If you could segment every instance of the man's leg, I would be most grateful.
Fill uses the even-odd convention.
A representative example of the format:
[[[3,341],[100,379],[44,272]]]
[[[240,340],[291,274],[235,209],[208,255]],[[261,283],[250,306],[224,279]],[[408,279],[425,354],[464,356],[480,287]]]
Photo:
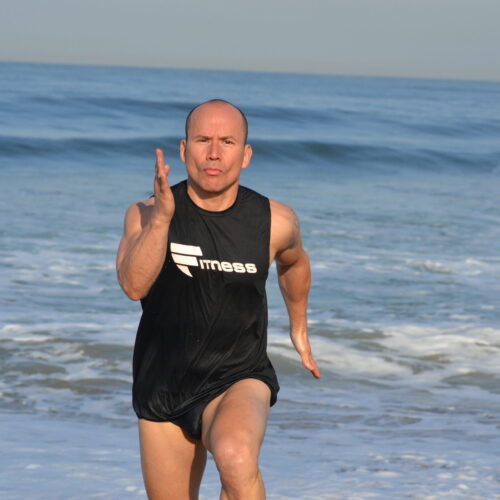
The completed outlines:
[[[204,412],[202,423],[202,441],[205,447],[212,453],[220,475],[222,486],[220,500],[265,500],[265,491],[258,465],[258,458],[266,427],[270,404],[270,388],[263,382],[256,379],[245,379],[235,383],[225,392],[209,403]]]
[[[197,500],[201,481],[206,461],[206,451],[200,441],[193,439],[175,424],[168,422],[152,422],[140,418],[139,428],[142,470],[147,493],[150,500]]]

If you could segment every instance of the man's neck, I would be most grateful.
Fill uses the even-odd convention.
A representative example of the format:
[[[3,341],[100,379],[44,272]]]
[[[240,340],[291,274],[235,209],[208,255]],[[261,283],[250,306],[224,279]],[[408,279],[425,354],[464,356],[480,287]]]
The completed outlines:
[[[201,208],[208,211],[219,212],[223,211],[231,207],[235,202],[237,197],[239,185],[238,182],[222,192],[207,192],[198,188],[198,187],[192,184],[188,178],[187,183],[187,194],[196,205]]]

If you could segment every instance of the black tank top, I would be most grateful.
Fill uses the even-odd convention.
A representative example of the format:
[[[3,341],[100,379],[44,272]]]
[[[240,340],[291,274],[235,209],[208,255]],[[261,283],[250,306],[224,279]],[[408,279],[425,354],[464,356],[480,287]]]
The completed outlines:
[[[267,307],[265,287],[269,265],[270,221],[269,199],[240,185],[235,203],[223,212],[210,212],[199,207],[188,197],[186,180],[172,187],[176,208],[169,230],[167,255],[164,266],[146,297],[141,301],[143,312],[136,337],[133,366],[133,404],[136,414],[141,418],[157,421],[169,420],[189,410],[202,400],[222,392],[232,383],[243,378],[257,378],[268,384],[271,389],[271,404],[274,404],[279,387],[276,375],[267,355]]]

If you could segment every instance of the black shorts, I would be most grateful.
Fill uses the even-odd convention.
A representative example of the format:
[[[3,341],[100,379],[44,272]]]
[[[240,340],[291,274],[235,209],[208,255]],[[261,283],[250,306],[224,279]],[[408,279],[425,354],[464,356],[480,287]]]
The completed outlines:
[[[220,387],[208,394],[191,406],[184,412],[176,417],[170,418],[167,421],[171,422],[180,427],[193,438],[197,440],[201,440],[202,422],[202,415],[207,405],[215,398],[223,393],[239,380],[237,380]],[[269,382],[257,377],[247,377],[250,378],[255,378],[262,381],[270,388],[271,394],[270,406],[274,405],[277,399],[277,395],[276,392]]]
[[[205,398],[187,411],[179,416],[170,420],[171,422],[180,427],[193,438],[199,440],[201,439],[202,416],[206,407],[216,396],[212,396],[209,398]]]

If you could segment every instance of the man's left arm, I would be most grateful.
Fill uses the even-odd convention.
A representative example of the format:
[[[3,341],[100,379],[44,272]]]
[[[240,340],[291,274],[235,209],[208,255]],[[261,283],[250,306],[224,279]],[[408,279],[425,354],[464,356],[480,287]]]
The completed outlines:
[[[307,317],[307,306],[311,280],[311,274],[308,256],[302,246],[299,222],[294,212],[288,206],[275,202],[271,202],[272,215],[271,246],[276,263],[280,289],[286,305],[290,321],[290,332],[292,343],[300,356],[303,364],[316,378],[320,378],[320,373],[317,365],[312,355],[308,334]]]

